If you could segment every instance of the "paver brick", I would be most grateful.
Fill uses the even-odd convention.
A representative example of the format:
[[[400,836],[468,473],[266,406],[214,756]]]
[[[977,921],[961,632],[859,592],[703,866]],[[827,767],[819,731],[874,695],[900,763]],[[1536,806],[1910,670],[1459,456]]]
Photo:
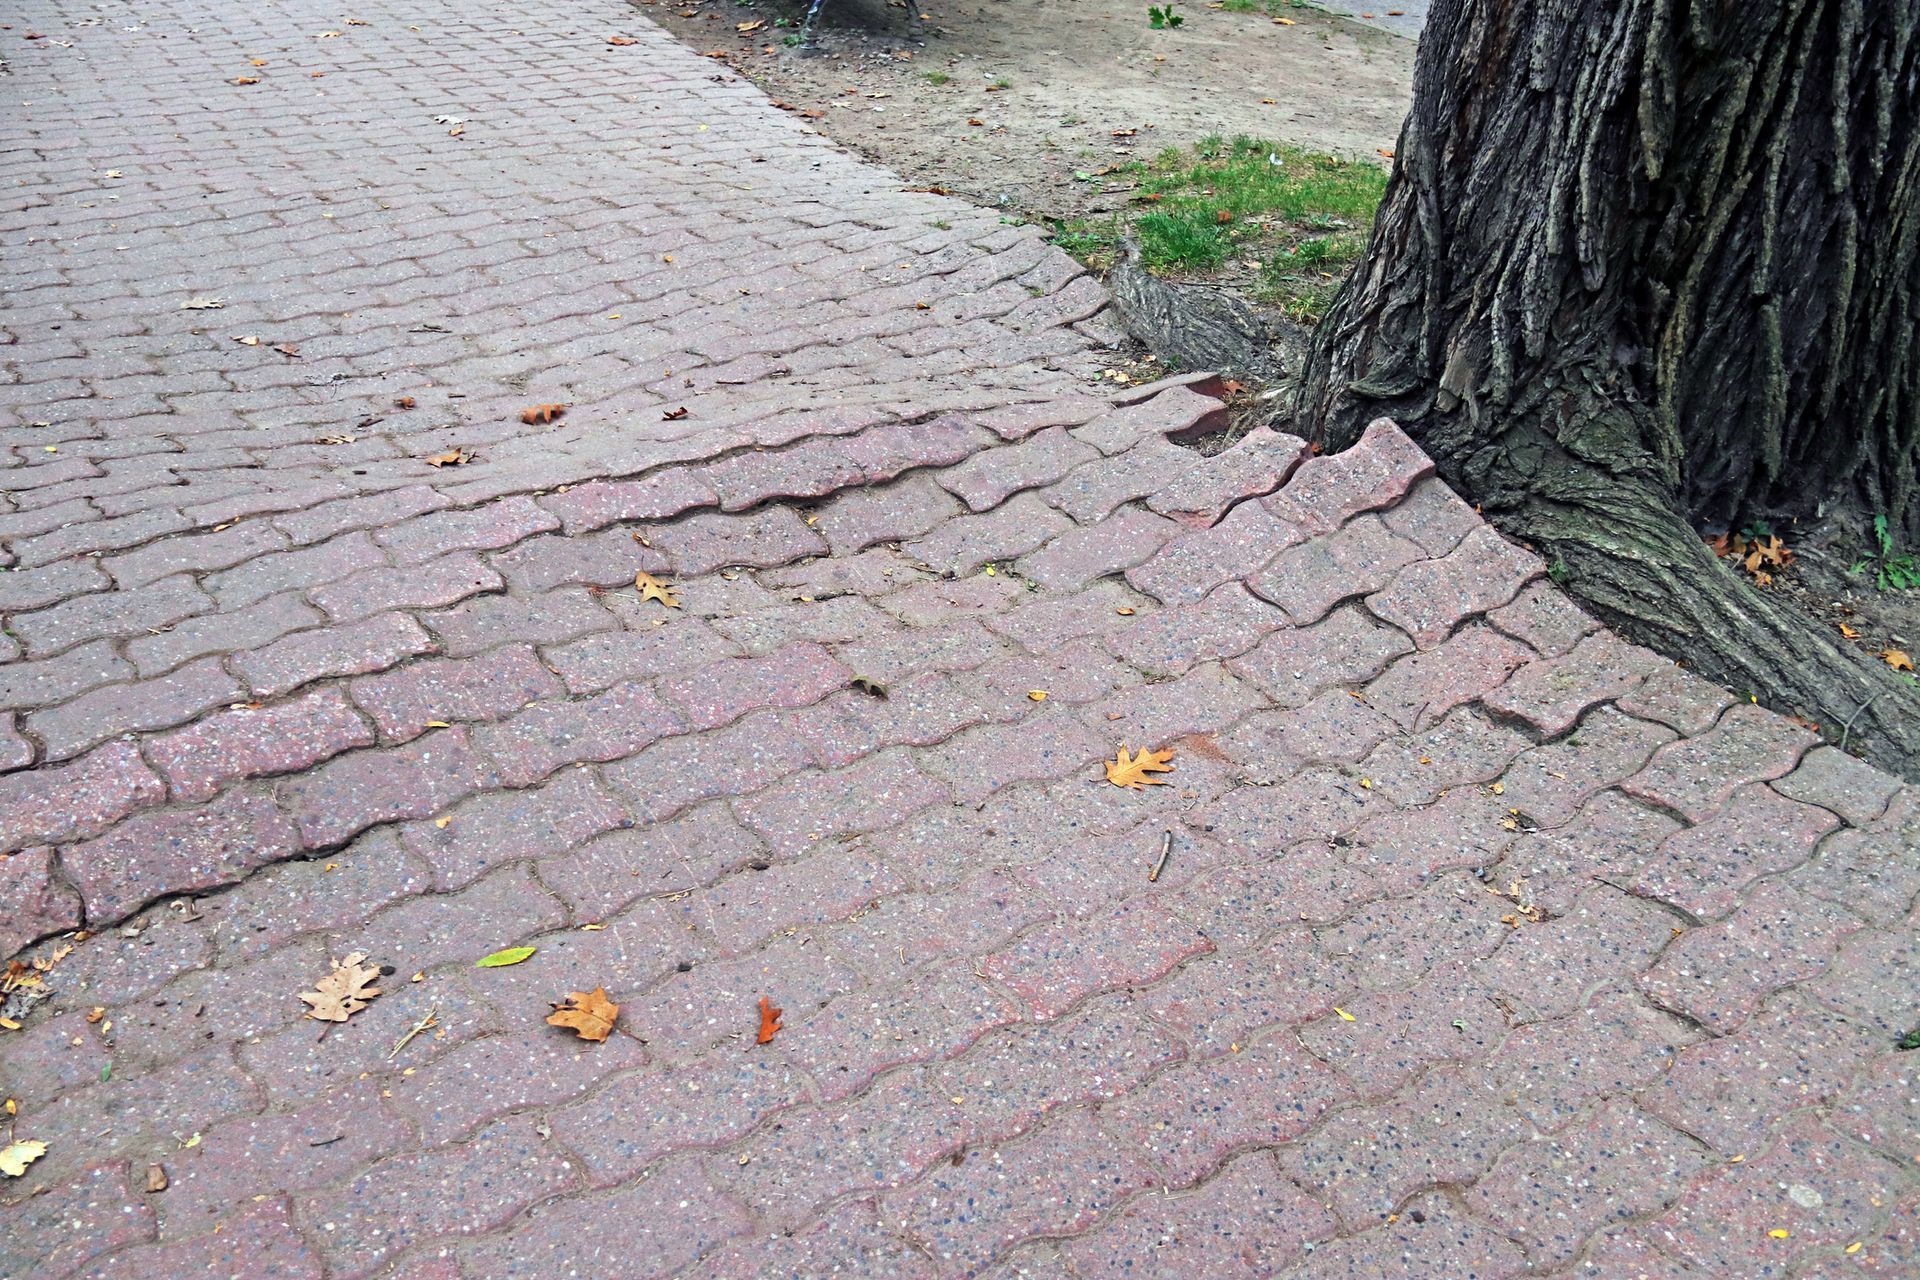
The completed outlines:
[[[810,642],[799,642],[761,658],[726,658],[662,682],[661,691],[666,700],[684,710],[688,723],[698,730],[726,725],[754,709],[764,707],[789,708],[805,706],[848,684],[855,673],[836,661],[824,647]]]
[[[280,800],[295,816],[303,848],[316,849],[340,843],[366,828],[387,821],[435,816],[457,800],[498,783],[495,769],[472,749],[466,730],[457,727],[433,732],[399,748],[356,752],[343,755],[277,787]]]
[[[1052,427],[1031,436],[1016,446],[984,452],[933,477],[941,486],[961,498],[974,513],[990,510],[1018,491],[1049,485],[1080,465],[1099,456],[1098,451],[1070,436],[1062,427]]]
[[[1479,622],[1470,622],[1435,649],[1402,657],[1365,687],[1369,703],[1407,729],[1415,731],[1438,720],[1455,707],[1469,703],[1500,686],[1509,674],[1533,658],[1525,647]]]
[[[1735,1032],[1679,1049],[1670,1070],[1637,1095],[1641,1107],[1711,1144],[1724,1156],[1753,1158],[1762,1149],[1782,1112],[1781,1099],[1790,1099],[1794,1108],[1825,1106],[1842,1093],[1860,1066],[1885,1047],[1865,1024],[1819,1005],[1799,990],[1790,990],[1777,996]]]
[[[1569,731],[1591,707],[1620,698],[1638,688],[1647,675],[1669,664],[1650,652],[1623,643],[1606,632],[1583,638],[1570,653],[1558,658],[1549,658],[1522,666],[1504,685],[1487,695],[1483,704],[1494,714],[1518,719],[1543,736],[1554,737]]]
[[[1308,455],[1308,444],[1300,439],[1259,425],[1217,455],[1200,459],[1187,470],[1147,497],[1146,505],[1151,510],[1197,528],[1211,527],[1228,511],[1246,499],[1270,493],[1289,477],[1298,463]]]
[[[295,634],[257,650],[235,655],[231,660],[233,668],[260,697],[272,697],[322,678],[366,674],[386,669],[411,656],[433,652],[434,642],[415,620],[404,614],[389,613],[346,625]]]
[[[586,588],[565,587],[529,595],[484,596],[470,599],[447,610],[422,614],[419,619],[438,637],[441,649],[451,656],[469,656],[498,645],[504,636],[535,645],[558,645],[594,633],[612,630],[619,624]]]
[[[147,587],[177,573],[199,573],[226,569],[287,547],[287,536],[267,525],[249,521],[217,533],[170,537],[128,553],[103,558],[100,562],[121,592]],[[44,572],[53,572],[62,566],[55,565]]]
[[[1749,781],[1769,781],[1792,772],[1803,754],[1818,741],[1812,734],[1778,716],[1751,706],[1735,706],[1726,712],[1712,730],[1696,737],[1682,739],[1658,751],[1646,768],[1622,784],[1627,793],[1662,805],[1694,822],[1704,822],[1722,808],[1742,784]]]
[[[1775,991],[1824,972],[1848,935],[1864,927],[1864,923],[1833,904],[1815,899],[1778,880],[1756,885],[1736,911],[1717,924],[1689,931],[1678,939],[1641,978],[1641,987],[1660,1005],[1680,1011],[1717,1033],[1725,1034],[1741,1025]]]
[[[1504,632],[1522,641],[1544,656],[1556,657],[1569,652],[1582,637],[1599,629],[1599,624],[1576,605],[1558,588],[1543,579],[1535,579],[1521,590],[1511,602],[1488,612],[1488,620]]]
[[[1377,617],[1408,632],[1419,649],[1429,649],[1452,633],[1462,621],[1508,603],[1521,586],[1544,570],[1538,558],[1508,543],[1488,526],[1480,524],[1449,552],[1436,559],[1414,561],[1398,571],[1385,588],[1369,596],[1366,604]],[[1382,527],[1391,530],[1394,526],[1382,516]]]
[[[1382,520],[1397,534],[1419,544],[1430,557],[1447,557],[1485,527],[1478,513],[1436,476],[1430,476],[1413,485],[1401,501],[1381,513]]]
[[[142,634],[124,643],[124,650],[142,676],[154,676],[196,657],[237,653],[262,648],[290,634],[322,623],[325,616],[296,593],[286,592],[234,610],[200,615],[183,620],[159,634]]]
[[[1075,1110],[1005,1147],[969,1152],[960,1165],[937,1166],[918,1183],[884,1198],[884,1217],[921,1243],[950,1273],[979,1275],[994,1256],[1031,1238],[1075,1236],[1120,1202],[1153,1184],[1151,1172],[1134,1154],[1114,1145],[1096,1126],[1089,1112]]]
[[[352,621],[396,609],[417,609],[447,606],[473,595],[503,589],[502,576],[471,552],[454,552],[435,559],[398,567],[371,568],[310,590],[309,597],[336,622]]]
[[[553,852],[538,863],[539,878],[569,904],[578,919],[601,922],[639,897],[663,893],[681,893],[709,885],[725,873],[766,858],[765,844],[735,821],[724,803],[703,806],[669,821],[630,826],[621,815],[602,836],[590,839],[577,835],[580,813],[595,814],[603,811],[597,789],[590,803],[579,803],[562,793],[550,807],[543,798],[545,792],[574,793],[590,787],[590,774],[569,771],[540,792],[526,793],[542,806],[543,818],[557,832]],[[418,828],[423,843],[439,834]]]
[[[46,1193],[16,1202],[5,1211],[6,1230],[0,1233],[0,1260],[10,1274],[57,1277],[78,1274],[94,1259],[113,1250],[155,1238],[154,1210],[129,1190],[127,1164],[122,1161],[103,1161],[48,1189]]]
[[[466,800],[432,822],[414,823],[403,829],[402,844],[432,868],[435,887],[443,892],[461,887],[503,863],[560,854],[602,833],[631,825],[626,811],[587,770],[564,770],[543,786],[522,791],[489,792]]]
[[[175,1240],[125,1249],[88,1274],[98,1280],[140,1280],[154,1276],[215,1278],[246,1273],[249,1269],[283,1280],[321,1280],[324,1274],[319,1254],[300,1234],[291,1220],[289,1200],[284,1196],[262,1196],[218,1224],[215,1231],[186,1240]]]
[[[736,658],[742,650],[698,618],[672,618],[663,626],[632,631],[604,631],[547,651],[547,661],[565,682],[568,693],[594,693],[623,679],[649,679],[656,676],[673,676],[699,668],[717,658]]]
[[[148,740],[145,751],[175,799],[193,801],[209,799],[228,783],[245,778],[298,771],[356,747],[373,745],[375,732],[355,713],[340,690],[325,687],[290,700],[258,707],[240,706],[214,714],[185,729]]]
[[[1361,1230],[1388,1218],[1401,1203],[1427,1187],[1441,1185],[1468,1186],[1486,1172],[1504,1150],[1524,1140],[1527,1125],[1473,1069],[1449,1065],[1436,1068],[1402,1095],[1389,1102],[1345,1109],[1277,1152],[1280,1166],[1295,1182],[1326,1200],[1349,1229]]]
[[[81,898],[77,891],[57,875],[52,849],[40,847],[23,850],[0,859],[0,898],[9,904],[7,915],[0,923],[0,955],[12,957],[29,943],[53,933],[78,928],[83,919]]]
[[[670,468],[636,480],[623,481],[595,480],[540,499],[540,505],[557,516],[569,534],[588,532],[622,521],[669,519],[687,510],[717,503],[717,496],[696,470],[689,468]]]
[[[132,745],[110,743],[66,765],[0,777],[0,850],[11,853],[30,846],[87,837],[104,830],[135,810],[157,804],[164,798],[163,785]]]
[[[1603,1097],[1630,1094],[1659,1080],[1674,1063],[1676,1053],[1705,1039],[1705,1033],[1624,990],[1607,991],[1567,1017],[1522,1025],[1500,1047],[1484,1068],[1474,1068],[1489,1082],[1497,1081],[1503,1100],[1540,1133],[1553,1133],[1576,1121]]]
[[[1185,533],[1165,542],[1152,557],[1126,571],[1126,580],[1138,590],[1168,605],[1197,601],[1222,584],[1247,577],[1307,536],[1298,526],[1275,516],[1262,503],[1248,502],[1236,506],[1211,528]]]
[[[1131,899],[1087,921],[1062,920],[1030,934],[983,960],[980,967],[1024,1001],[1031,1017],[1042,1021],[1060,1016],[1080,1000],[1099,992],[1152,983],[1190,957],[1213,951],[1213,944],[1202,934],[1162,908],[1143,899]]]
[[[552,513],[526,497],[513,497],[464,511],[445,511],[424,515],[380,531],[374,538],[401,566],[418,565],[449,552],[492,550],[510,545],[532,535],[558,529],[561,521]]]
[[[1718,919],[1733,910],[1749,884],[1759,878],[1807,863],[1821,839],[1838,825],[1838,820],[1826,810],[1784,799],[1762,786],[1753,786],[1736,793],[1726,808],[1709,821],[1673,835],[1662,844],[1655,857],[1630,871],[1633,890],[1669,903],[1702,920]]]
[[[1527,1257],[1518,1245],[1467,1215],[1443,1190],[1425,1192],[1401,1206],[1400,1211],[1369,1231],[1333,1241],[1317,1248],[1307,1261],[1288,1274],[1287,1280],[1424,1280],[1441,1275],[1487,1280],[1509,1280],[1526,1270]]]
[[[402,743],[426,731],[430,722],[497,720],[535,701],[562,695],[561,682],[543,665],[530,645],[505,645],[479,657],[416,662],[389,673],[355,679],[349,687],[355,703],[371,717],[385,739]]]
[[[1676,666],[1653,671],[1639,687],[1619,698],[1617,706],[1628,714],[1669,726],[1685,737],[1703,735],[1735,701],[1728,691]]]
[[[358,571],[374,569],[387,565],[387,557],[366,533],[354,531],[306,548],[258,556],[202,580],[202,584],[223,611],[241,608],[285,591],[310,589],[342,579]]]
[[[1853,827],[1866,827],[1885,814],[1901,786],[1898,781],[1834,747],[1818,746],[1806,754],[1792,773],[1771,783],[1773,789],[1793,799],[1827,808]]]
[[[1230,1054],[1173,1066],[1156,1076],[1153,1089],[1137,1092],[1101,1111],[1102,1122],[1118,1139],[1122,1149],[1138,1152],[1161,1170],[1168,1186],[1193,1186],[1241,1148],[1283,1144],[1312,1128],[1326,1110],[1352,1095],[1350,1086],[1283,1030]]]
[[[1416,483],[1433,473],[1433,462],[1390,420],[1381,418],[1370,423],[1353,446],[1342,453],[1315,456],[1300,464],[1285,487],[1265,502],[1283,518],[1302,521],[1318,532],[1334,530],[1356,514],[1396,506]]]
[[[1422,560],[1426,553],[1416,544],[1395,535],[1376,517],[1368,516],[1353,521],[1333,532],[1321,534],[1283,550],[1247,582],[1248,589],[1284,610],[1296,626],[1307,626],[1322,619],[1333,607],[1348,598],[1375,592],[1389,583],[1403,566]],[[1403,620],[1404,610],[1388,610],[1382,620],[1396,622]],[[1423,630],[1429,648],[1436,637]]]
[[[102,686],[134,677],[134,668],[116,653],[111,641],[99,640],[67,650],[55,657],[34,661],[13,661],[0,665],[0,710],[28,709],[50,705]]]
[[[99,689],[57,707],[28,714],[24,726],[42,741],[46,761],[70,759],[109,737],[136,731],[166,729],[187,721],[212,708],[245,696],[244,688],[211,657],[182,668],[161,679]]]
[[[605,769],[606,780],[633,806],[637,816],[646,821],[660,821],[706,799],[755,792],[811,764],[810,754],[801,739],[786,730],[774,713],[752,713],[724,729],[669,738]]]
[[[83,895],[89,922],[104,924],[120,920],[150,900],[168,893],[195,891],[237,882],[255,868],[296,855],[301,849],[293,824],[267,796],[234,791],[199,809],[157,811],[128,817],[100,837],[62,848],[61,867]]]
[[[928,476],[911,475],[882,487],[854,489],[837,495],[823,507],[814,526],[838,556],[847,556],[879,543],[919,538],[961,512],[961,505]]]
[[[1618,1226],[1653,1213],[1676,1201],[1692,1182],[1718,1163],[1701,1145],[1623,1102],[1603,1105],[1587,1123],[1515,1149],[1465,1195],[1470,1210],[1525,1246],[1536,1266],[1565,1264],[1579,1252],[1587,1238],[1610,1226]]]
[[[426,1152],[405,1152],[373,1165],[329,1191],[296,1197],[298,1218],[314,1224],[331,1274],[349,1280],[371,1274],[383,1262],[423,1242],[483,1233],[503,1225],[526,1206],[576,1185],[579,1176],[563,1156],[541,1140],[530,1117],[518,1117],[488,1127],[469,1143]],[[532,1247],[538,1237],[529,1235],[523,1247]]]
[[[921,809],[948,799],[949,790],[916,769],[904,752],[873,757],[840,772],[808,772],[758,794],[735,801],[734,808],[744,824],[757,833],[777,859],[799,856],[815,844],[825,844],[899,823]]]
[[[1012,561],[1045,544],[1052,538],[1074,528],[1071,521],[1030,493],[1022,493],[984,514],[955,516],[937,525],[927,535],[905,544],[903,549],[940,572],[956,576],[969,576],[988,564]]]
[[[1743,1164],[1722,1166],[1715,1176],[1695,1187],[1669,1212],[1651,1225],[1654,1240],[1665,1250],[1716,1275],[1783,1276],[1790,1262],[1814,1249],[1840,1248],[1869,1237],[1882,1217],[1881,1210],[1908,1185],[1896,1165],[1849,1144],[1820,1120],[1801,1116],[1787,1125],[1764,1155],[1750,1156]]]
[[[827,543],[788,506],[768,506],[742,516],[700,512],[670,525],[648,526],[643,533],[653,548],[666,556],[674,571],[683,578],[703,575],[727,566],[770,568],[828,552]]]

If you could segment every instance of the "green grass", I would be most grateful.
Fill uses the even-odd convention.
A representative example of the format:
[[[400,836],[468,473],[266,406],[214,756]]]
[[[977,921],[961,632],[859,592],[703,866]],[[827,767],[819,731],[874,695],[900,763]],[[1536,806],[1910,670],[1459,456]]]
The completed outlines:
[[[1261,262],[1255,296],[1308,323],[1320,318],[1346,272],[1364,251],[1366,236],[1386,183],[1386,172],[1373,164],[1346,161],[1240,136],[1229,140],[1215,136],[1202,139],[1191,148],[1166,148],[1149,162],[1134,162],[1098,175],[1082,174],[1088,181],[1135,182],[1130,209],[1116,216],[1069,221],[1057,228],[1055,242],[1094,267],[1110,265],[1125,234],[1136,237],[1148,268],[1176,279],[1215,273],[1230,260]]]
[[[951,77],[947,72],[935,70],[926,72],[923,77],[931,84],[937,86],[944,85],[950,81]]]

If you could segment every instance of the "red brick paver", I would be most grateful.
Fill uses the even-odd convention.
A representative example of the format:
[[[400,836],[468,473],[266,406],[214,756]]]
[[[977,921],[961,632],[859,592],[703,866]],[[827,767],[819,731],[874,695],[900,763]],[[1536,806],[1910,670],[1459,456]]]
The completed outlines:
[[[1208,459],[1173,440],[1219,408],[1186,381],[1122,391],[1098,376],[1114,333],[1100,288],[1038,234],[855,161],[613,0],[473,6],[164,0],[108,15],[68,0],[25,0],[3,28],[0,378],[0,949],[46,968],[0,1029],[0,1092],[47,1155],[0,1189],[0,1274],[45,1277],[1043,1277],[1884,1276],[1913,1273],[1920,1194],[1913,1062],[1894,1043],[1914,1023],[1920,795],[1600,628],[1453,494],[1390,422],[1333,458],[1265,430]],[[297,995],[352,950],[388,968],[378,1000],[344,1025],[306,1021]],[[603,985],[624,1010],[604,1045],[544,1024],[552,1000]],[[1119,791],[1098,770],[1122,744],[1176,752],[1165,786]],[[638,570],[675,582],[679,608],[638,599]],[[771,1043],[755,1043],[762,996],[785,1012]],[[537,950],[510,969],[472,963],[515,943]]]

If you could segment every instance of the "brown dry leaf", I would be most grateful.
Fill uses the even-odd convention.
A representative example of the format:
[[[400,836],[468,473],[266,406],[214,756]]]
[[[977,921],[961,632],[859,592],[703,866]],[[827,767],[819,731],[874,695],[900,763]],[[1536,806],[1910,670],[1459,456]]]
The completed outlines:
[[[438,467],[462,465],[472,460],[474,454],[461,449],[456,449],[430,456],[423,460],[428,466]]]
[[[597,988],[590,993],[570,992],[563,1001],[551,1004],[554,1012],[545,1019],[549,1025],[571,1028],[584,1040],[602,1042],[606,1040],[614,1027],[620,1007],[609,999],[604,988]]]
[[[765,20],[753,20],[753,21],[737,23],[736,28],[737,32],[746,33],[757,30],[765,26]]]
[[[1718,557],[1725,557],[1736,552],[1735,541],[1729,533],[1723,532],[1717,536],[1706,540],[1708,547]]]
[[[331,445],[335,446],[350,445],[356,442],[357,437],[350,435],[338,434],[321,437],[318,442],[323,445]]]
[[[649,601],[658,601],[668,608],[679,608],[680,604],[675,588],[672,584],[661,581],[644,571],[638,571],[635,578],[635,586],[639,589],[643,603]]]
[[[170,1180],[164,1166],[154,1164],[147,1167],[146,1189],[149,1194],[164,1192],[170,1186]]]
[[[769,998],[763,996],[759,1001],[760,1023],[756,1039],[757,1044],[768,1044],[782,1028],[780,1020],[783,1010],[771,1005]]]
[[[1899,649],[1889,648],[1882,651],[1879,656],[1892,668],[1899,671],[1913,672],[1915,668],[1914,663],[1909,654]]]
[[[675,421],[683,419],[688,416],[689,410],[683,406],[673,410],[662,413],[662,421]]]
[[[967,118],[967,125],[975,127],[983,127],[985,123],[981,118]]]
[[[1165,779],[1147,776],[1152,773],[1172,772],[1171,762],[1175,753],[1170,749],[1157,752],[1143,749],[1130,759],[1124,743],[1114,761],[1104,762],[1106,780],[1115,786],[1137,789],[1150,785],[1164,785]]]
[[[231,83],[241,86],[254,85],[260,83],[260,78],[251,76],[240,76],[232,79]]]
[[[524,410],[520,416],[523,423],[530,425],[550,423],[563,416],[568,406],[560,403],[537,404]]]
[[[261,341],[259,337],[250,335],[234,335],[233,340],[241,344],[251,346],[259,346]]]
[[[315,991],[300,994],[299,998],[311,1006],[308,1017],[317,1020],[343,1022],[382,993],[372,985],[381,977],[380,968],[366,963],[366,954],[355,952],[336,962],[332,972],[317,982]]]
[[[1861,636],[1860,632],[1845,623],[1839,623],[1838,626],[1839,631],[1843,638],[1852,639],[1857,639]]]
[[[623,35],[614,35],[607,38],[607,44],[615,46],[630,46],[640,43],[634,38]]]
[[[410,396],[403,396],[395,399],[393,403],[395,408],[403,410],[412,410],[416,405],[415,397]]]

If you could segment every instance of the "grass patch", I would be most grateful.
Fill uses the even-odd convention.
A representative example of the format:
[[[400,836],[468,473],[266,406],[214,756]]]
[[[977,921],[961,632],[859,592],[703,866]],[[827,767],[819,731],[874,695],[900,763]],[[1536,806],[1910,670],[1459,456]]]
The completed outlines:
[[[935,86],[942,86],[949,82],[951,78],[949,73],[942,71],[935,70],[924,73],[924,78],[931,84]]]
[[[1348,269],[1360,257],[1388,176],[1381,168],[1242,137],[1231,138],[1203,138],[1191,148],[1167,148],[1152,159],[1079,175],[1087,181],[1136,183],[1129,209],[1114,216],[1070,221],[1056,228],[1055,243],[1096,268],[1110,265],[1124,236],[1134,235],[1148,268],[1174,279],[1207,276],[1229,266],[1254,273],[1253,295],[1306,323],[1319,319]]]

